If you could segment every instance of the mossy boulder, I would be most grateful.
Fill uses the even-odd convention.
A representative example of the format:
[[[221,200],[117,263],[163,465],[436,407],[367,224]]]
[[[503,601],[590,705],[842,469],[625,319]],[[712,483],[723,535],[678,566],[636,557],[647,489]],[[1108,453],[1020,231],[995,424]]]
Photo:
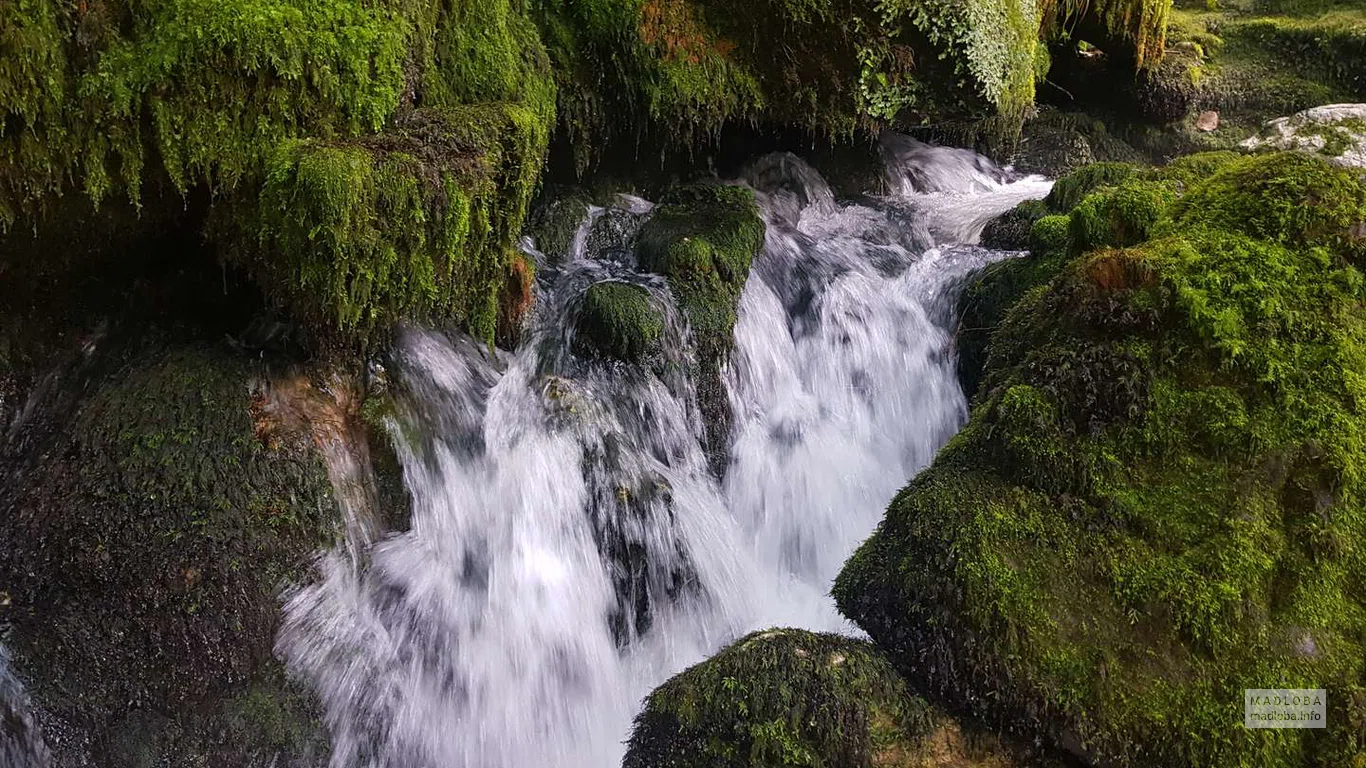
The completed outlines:
[[[618,281],[594,283],[585,291],[577,317],[573,346],[576,354],[624,362],[639,362],[658,349],[664,326],[662,312],[653,303],[648,291],[640,286]]]
[[[1101,162],[1082,167],[1058,179],[1045,200],[1046,205],[1053,213],[1068,214],[1089,194],[1100,188],[1116,185],[1136,174],[1139,169],[1131,163]]]
[[[1243,233],[1251,237],[1273,241],[1294,248],[1349,247],[1359,252],[1363,245],[1354,233],[1366,218],[1366,192],[1359,173],[1331,166],[1321,157],[1291,152],[1254,156],[1225,165],[1205,181],[1192,187],[1175,205],[1174,215],[1179,226],[1202,226]]]
[[[1023,765],[994,735],[961,725],[912,692],[890,663],[867,641],[794,629],[771,629],[750,634],[701,663],[668,680],[651,693],[635,723],[623,766],[629,768],[677,767],[864,766],[995,768]]]
[[[312,553],[333,541],[340,516],[322,460],[309,436],[271,421],[259,388],[265,372],[251,359],[218,347],[151,342],[121,352],[111,351],[71,417],[14,464],[0,489],[4,533],[0,537],[0,620],[12,628],[6,640],[38,706],[51,723],[89,735],[88,749],[111,766],[196,763],[235,766],[300,759],[324,750],[313,703],[289,684],[272,652],[281,588],[307,571]],[[52,745],[65,750],[82,748],[75,742]]]
[[[663,197],[637,238],[636,251],[640,268],[664,275],[693,333],[699,367],[697,383],[699,402],[707,427],[708,454],[714,470],[723,469],[730,424],[729,406],[720,373],[731,351],[739,298],[747,280],[752,261],[763,248],[765,230],[752,191],[745,187],[707,184],[678,187]]]
[[[1102,248],[1072,255],[1052,280],[1018,299],[993,335],[985,379],[969,424],[893,502],[877,531],[846,564],[833,589],[838,605],[924,689],[1007,728],[1042,737],[1093,765],[1148,768],[1288,766],[1323,768],[1366,764],[1366,488],[1366,420],[1357,404],[1366,375],[1366,287],[1351,246],[1328,235],[1338,222],[1366,215],[1364,182],[1309,155],[1278,155],[1237,161],[1188,191],[1175,207],[1189,207],[1155,238],[1127,249]],[[1326,688],[1326,729],[1249,731],[1242,726],[1245,688]],[[1240,215],[1206,207],[1218,190],[1249,206]]]

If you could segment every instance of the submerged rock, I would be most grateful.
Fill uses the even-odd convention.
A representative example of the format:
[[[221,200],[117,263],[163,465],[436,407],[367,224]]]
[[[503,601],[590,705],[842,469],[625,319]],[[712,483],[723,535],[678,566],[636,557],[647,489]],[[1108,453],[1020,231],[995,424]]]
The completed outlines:
[[[687,767],[726,768],[803,765],[854,768],[862,766],[1000,768],[1027,764],[993,734],[955,720],[914,693],[887,660],[869,642],[795,629],[771,629],[751,634],[662,684],[651,693],[633,728],[623,768]]]
[[[1335,165],[1346,167],[1366,167],[1366,104],[1336,104],[1313,108],[1268,122],[1258,135],[1244,141],[1241,146],[1249,150],[1296,150],[1319,154]]]
[[[1193,166],[1213,168],[1203,179],[1181,184],[1142,242],[1118,247],[1107,237],[1088,251],[1078,242],[1053,260],[1052,275],[1010,299],[990,340],[987,366],[971,422],[893,502],[880,528],[847,563],[833,588],[838,605],[928,691],[1006,728],[1036,734],[1092,765],[1153,768],[1240,765],[1334,768],[1366,762],[1366,611],[1363,502],[1366,498],[1366,420],[1357,404],[1366,375],[1366,283],[1358,271],[1363,243],[1350,237],[1350,224],[1366,219],[1366,182],[1309,154],[1284,153],[1236,159],[1215,155],[1144,177],[1190,178]],[[1326,688],[1328,711],[1325,729],[1262,731],[1242,728],[1243,690],[1269,687]],[[1085,197],[1069,218],[1111,196],[1102,189]],[[1039,240],[1060,244],[1054,233],[1039,232]]]

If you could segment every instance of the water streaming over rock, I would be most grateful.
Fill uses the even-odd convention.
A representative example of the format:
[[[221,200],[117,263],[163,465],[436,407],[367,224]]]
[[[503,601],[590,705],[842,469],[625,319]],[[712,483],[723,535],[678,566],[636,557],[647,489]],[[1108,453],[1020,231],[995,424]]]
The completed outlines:
[[[22,685],[11,670],[9,652],[0,644],[0,766],[7,768],[46,768],[51,762],[51,758],[32,713],[28,696]]]
[[[541,267],[539,308],[518,351],[498,356],[465,339],[414,330],[399,345],[396,387],[402,410],[391,426],[414,503],[412,526],[358,553],[342,548],[321,560],[319,579],[291,595],[278,645],[290,668],[321,692],[334,742],[334,766],[392,768],[612,765],[619,761],[631,717],[650,688],[745,631],[773,623],[846,630],[825,593],[840,564],[873,527],[891,496],[963,422],[967,408],[954,376],[951,331],[953,288],[968,272],[1002,255],[970,246],[989,217],[1049,188],[1041,179],[1015,180],[971,153],[927,147],[892,136],[889,169],[897,197],[838,203],[815,171],[790,154],[764,158],[743,179],[756,190],[768,224],[767,242],[743,295],[727,384],[735,416],[730,465],[722,483],[710,474],[703,451],[688,331],[661,278],[636,272],[629,244],[651,205],[634,197],[589,212],[566,263]],[[640,367],[588,360],[573,354],[573,324],[585,287],[606,279],[641,285],[667,320],[662,346]]]

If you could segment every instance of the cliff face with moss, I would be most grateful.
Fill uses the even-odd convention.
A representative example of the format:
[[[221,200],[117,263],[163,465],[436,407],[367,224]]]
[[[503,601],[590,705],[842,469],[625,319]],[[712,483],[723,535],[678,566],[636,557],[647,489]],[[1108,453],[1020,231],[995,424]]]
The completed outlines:
[[[918,681],[952,702],[1050,741],[1094,764],[1114,766],[1352,766],[1366,757],[1366,695],[1362,456],[1363,295],[1361,222],[1366,220],[1366,187],[1359,175],[1309,155],[1275,154],[1240,159],[1228,154],[1192,158],[1169,169],[1084,172],[1059,182],[1050,201],[1061,213],[1036,222],[1030,275],[990,275],[1005,309],[990,340],[972,421],[893,502],[882,525],[845,566],[834,589],[838,603]],[[1321,731],[1242,729],[1242,690],[1261,687],[1327,688],[1329,726]]]
[[[209,235],[226,260],[243,268],[269,297],[322,344],[365,344],[405,319],[451,320],[493,339],[502,297],[516,290],[523,270],[512,253],[555,126],[583,165],[609,145],[653,132],[682,145],[706,143],[725,125],[748,124],[838,138],[947,117],[999,117],[1017,126],[1048,63],[1042,42],[1079,23],[1095,23],[1131,49],[1138,64],[1157,60],[1165,19],[1160,4],[1079,4],[1026,0],[764,1],[741,7],[704,0],[510,0],[428,3],[405,0],[252,0],[233,3],[15,0],[0,8],[0,230],[11,240],[60,220],[56,200],[83,196],[93,205],[124,199],[139,207],[205,190],[213,197]]]

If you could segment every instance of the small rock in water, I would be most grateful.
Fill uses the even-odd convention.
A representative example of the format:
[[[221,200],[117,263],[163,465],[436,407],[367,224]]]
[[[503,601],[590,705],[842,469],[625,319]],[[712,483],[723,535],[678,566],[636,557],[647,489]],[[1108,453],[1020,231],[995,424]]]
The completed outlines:
[[[1366,167],[1366,104],[1336,104],[1317,107],[1266,123],[1259,134],[1242,143],[1242,147],[1249,150],[1273,149],[1278,150],[1295,150],[1317,153],[1327,158],[1334,165],[1359,168]]]
[[[1220,123],[1218,112],[1210,110],[1202,112],[1196,119],[1195,124],[1196,129],[1203,132],[1212,132],[1218,129]]]

